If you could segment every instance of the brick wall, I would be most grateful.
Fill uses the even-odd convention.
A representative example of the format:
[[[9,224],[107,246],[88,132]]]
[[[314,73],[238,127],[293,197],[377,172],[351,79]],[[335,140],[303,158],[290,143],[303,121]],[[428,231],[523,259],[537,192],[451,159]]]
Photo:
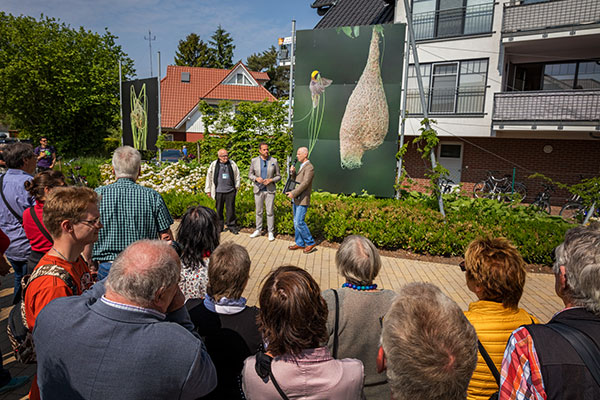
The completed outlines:
[[[477,138],[467,138],[468,143],[460,138],[453,138],[447,142],[463,141],[462,175],[461,182],[465,191],[471,192],[474,184],[486,178],[488,170],[497,171],[496,176],[512,175],[514,166],[516,170],[516,180],[523,182],[528,187],[528,201],[532,201],[537,193],[543,190],[540,179],[531,179],[527,177],[536,172],[541,173],[557,181],[568,184],[573,184],[579,182],[581,174],[584,178],[588,178],[600,175],[600,140],[557,140],[533,139]],[[405,142],[409,143],[409,149],[404,160],[404,164],[409,176],[417,182],[416,189],[421,188],[429,182],[422,177],[430,166],[429,157],[424,161],[412,141],[413,137],[407,137]],[[571,195],[566,191],[557,189],[551,199],[553,204],[560,204]],[[545,145],[553,146],[553,151],[548,154],[543,151]]]

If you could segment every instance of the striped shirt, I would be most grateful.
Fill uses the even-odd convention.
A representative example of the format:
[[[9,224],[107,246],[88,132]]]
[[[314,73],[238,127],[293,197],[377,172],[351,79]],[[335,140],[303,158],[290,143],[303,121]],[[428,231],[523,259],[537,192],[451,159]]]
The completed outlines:
[[[120,252],[133,242],[144,239],[159,239],[159,233],[168,230],[173,221],[164,201],[159,193],[152,189],[136,184],[132,179],[121,178],[112,184],[97,188],[96,192],[101,196],[100,205],[101,223],[105,226],[100,230],[98,241],[94,244],[93,253],[93,259],[101,262],[114,260]]]

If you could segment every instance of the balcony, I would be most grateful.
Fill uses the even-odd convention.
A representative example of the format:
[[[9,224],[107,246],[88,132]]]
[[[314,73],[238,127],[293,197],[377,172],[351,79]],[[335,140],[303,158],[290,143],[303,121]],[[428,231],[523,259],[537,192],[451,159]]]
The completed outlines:
[[[494,3],[492,3],[464,7],[418,13],[413,14],[412,21],[416,40],[422,40],[453,37],[478,34],[491,32],[493,19]]]
[[[434,115],[467,115],[471,114],[480,115],[484,113],[484,107],[486,88],[485,86],[475,86],[473,87],[463,87],[448,89],[439,89],[425,90],[425,96],[429,114]],[[407,93],[406,108],[409,115],[422,115],[422,111],[419,93],[418,89],[408,89]]]
[[[572,90],[568,91],[532,91],[495,93],[494,98],[493,119],[494,125],[500,125],[500,130],[504,124],[511,125],[532,125],[531,129],[536,129],[537,125],[555,125],[560,129],[564,126],[590,126],[600,129],[600,90]]]
[[[550,0],[545,2],[513,5],[505,5],[503,14],[502,33],[504,37],[512,37],[533,34],[542,31],[547,36],[549,32],[566,31],[572,36],[576,30],[598,27],[600,23],[600,1],[596,0]]]

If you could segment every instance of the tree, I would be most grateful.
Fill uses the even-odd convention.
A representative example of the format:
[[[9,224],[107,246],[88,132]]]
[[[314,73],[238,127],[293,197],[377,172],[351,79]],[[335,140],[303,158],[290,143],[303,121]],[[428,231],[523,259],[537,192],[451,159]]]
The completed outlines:
[[[16,17],[0,12],[0,113],[9,116],[15,127],[35,140],[41,136],[47,136],[61,153],[83,155],[101,150],[104,138],[110,135],[110,130],[119,127],[119,96],[118,63],[121,59],[125,79],[134,73],[133,63],[114,42],[118,38],[107,31],[102,35],[80,28],[76,30],[54,19],[42,16],[39,21],[31,17],[23,16]]]
[[[268,50],[250,55],[247,59],[246,64],[249,69],[253,71],[266,72],[270,79],[265,86],[275,97],[279,98],[289,96],[289,67],[278,66],[277,59],[277,51],[275,46],[271,46]]]
[[[201,67],[211,67],[212,65],[211,54],[206,43],[200,39],[200,36],[194,33],[191,33],[186,36],[185,40],[180,40],[174,60],[176,65],[180,66]]]
[[[233,65],[233,53],[235,46],[230,34],[228,33],[219,25],[215,32],[211,37],[210,41],[211,65],[213,68],[230,69]]]

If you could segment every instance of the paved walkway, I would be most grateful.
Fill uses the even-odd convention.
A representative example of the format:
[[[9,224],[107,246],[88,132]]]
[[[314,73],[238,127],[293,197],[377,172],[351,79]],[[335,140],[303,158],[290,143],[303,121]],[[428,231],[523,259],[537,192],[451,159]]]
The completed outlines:
[[[312,274],[323,290],[334,287],[340,287],[344,281],[337,273],[335,265],[335,249],[318,246],[316,251],[306,256],[300,251],[290,251],[286,248],[292,243],[279,239],[269,243],[266,236],[250,239],[248,234],[243,232],[235,236],[228,232],[222,235],[222,241],[233,241],[246,247],[252,259],[251,276],[244,294],[250,305],[258,304],[258,295],[262,279],[273,269],[282,265],[295,265],[305,269]],[[382,257],[383,265],[381,272],[375,281],[380,288],[397,290],[407,283],[415,281],[422,281],[434,283],[459,304],[462,309],[467,309],[469,302],[475,301],[476,297],[467,289],[463,273],[458,266],[386,257]],[[562,303],[554,293],[554,278],[551,274],[528,274],[525,290],[520,306],[537,316],[543,322],[547,322],[555,312],[562,308]],[[0,301],[0,347],[2,351],[4,365],[8,367],[13,375],[32,375],[35,371],[35,366],[26,366],[16,362],[10,351],[10,346],[6,333],[6,319],[11,308],[12,292],[12,274],[1,280]],[[25,399],[29,389],[29,384],[8,394],[0,395],[0,399]]]

